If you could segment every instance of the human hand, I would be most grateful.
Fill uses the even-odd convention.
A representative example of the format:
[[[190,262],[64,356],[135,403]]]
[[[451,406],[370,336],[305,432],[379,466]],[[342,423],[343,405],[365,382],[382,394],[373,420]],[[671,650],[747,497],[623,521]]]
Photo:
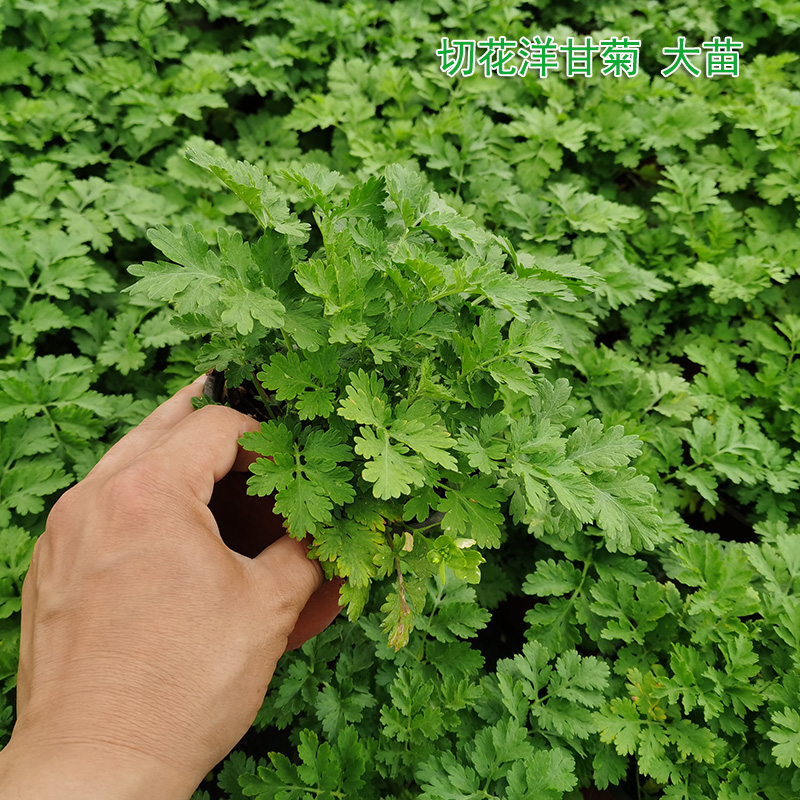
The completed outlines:
[[[245,497],[242,473],[254,457],[236,444],[245,431],[259,429],[256,421],[229,408],[210,406],[193,412],[190,398],[200,394],[202,379],[178,392],[112,448],[84,480],[63,494],[51,511],[23,587],[17,723],[9,745],[0,753],[0,796],[28,800],[110,798],[187,799],[210,768],[229,752],[254,720],[278,660],[288,646],[296,646],[325,627],[338,613],[338,584],[324,582],[319,564],[308,558],[304,544],[285,535],[263,499]],[[242,525],[262,527],[252,535],[241,536]],[[224,543],[237,538],[244,556]]]

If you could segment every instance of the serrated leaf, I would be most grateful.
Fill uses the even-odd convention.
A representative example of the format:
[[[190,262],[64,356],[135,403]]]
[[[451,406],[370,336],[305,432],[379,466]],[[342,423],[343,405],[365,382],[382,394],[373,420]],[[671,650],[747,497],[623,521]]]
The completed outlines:
[[[522,591],[529,595],[546,596],[558,596],[566,594],[577,589],[581,581],[582,573],[567,561],[556,562],[552,558],[537,562],[535,571],[527,576],[522,586]]]
[[[362,427],[360,436],[355,436],[355,452],[368,460],[361,474],[365,480],[373,484],[373,492],[376,497],[386,499],[399,497],[410,493],[412,486],[422,486],[425,482],[425,476],[422,470],[423,462],[420,457],[408,454],[409,447],[391,443],[387,430],[376,434],[370,428]]]
[[[771,716],[774,727],[767,732],[768,738],[775,742],[772,752],[779,766],[786,767],[800,767],[800,714],[796,709],[787,708],[782,711],[774,712]]]
[[[446,514],[442,524],[445,531],[462,536],[468,539],[474,539],[478,547],[498,547],[501,542],[501,526],[505,518],[498,508],[504,497],[488,478],[481,476],[473,478],[468,478],[460,488],[449,487],[446,491],[444,499],[438,504],[438,509]]]
[[[586,471],[592,471],[625,465],[641,453],[641,443],[636,436],[624,434],[624,428],[618,425],[605,430],[602,423],[599,419],[580,420],[577,429],[567,438],[566,455]]]

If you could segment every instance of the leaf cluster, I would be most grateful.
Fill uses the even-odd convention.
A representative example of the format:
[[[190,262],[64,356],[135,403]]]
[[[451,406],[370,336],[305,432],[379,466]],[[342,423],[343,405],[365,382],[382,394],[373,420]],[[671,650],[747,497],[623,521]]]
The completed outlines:
[[[567,538],[594,522],[610,549],[632,550],[662,540],[649,482],[626,465],[641,452],[639,443],[620,428],[607,429],[597,420],[583,421],[566,437],[569,390],[566,380],[551,384],[539,374],[560,352],[560,340],[548,323],[532,321],[527,310],[536,297],[553,295],[553,284],[561,279],[560,294],[572,296],[573,277],[521,264],[513,247],[456,212],[417,173],[397,166],[337,193],[343,176],[316,164],[285,175],[310,202],[317,235],[316,244],[272,183],[249,163],[233,164],[190,150],[188,156],[218,176],[252,210],[264,232],[253,243],[223,229],[217,234],[218,255],[189,224],[178,238],[163,226],[149,231],[150,240],[170,259],[129,267],[140,280],[129,289],[133,296],[173,304],[177,314],[173,323],[187,335],[207,335],[202,366],[227,371],[231,384],[244,383],[262,402],[267,420],[241,441],[261,457],[252,466],[248,492],[275,497],[275,509],[294,538],[312,537],[312,553],[332,575],[348,578],[342,595],[354,620],[365,605],[372,580],[394,575],[398,585],[385,604],[385,626],[396,648],[406,643],[413,627],[420,582],[438,569],[478,582],[481,549],[502,544],[506,506],[512,521]],[[442,524],[427,524],[438,515]]]

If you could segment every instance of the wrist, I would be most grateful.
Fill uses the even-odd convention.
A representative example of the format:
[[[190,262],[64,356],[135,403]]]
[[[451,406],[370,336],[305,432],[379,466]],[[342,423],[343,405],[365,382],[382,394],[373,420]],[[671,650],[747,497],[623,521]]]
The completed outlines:
[[[15,733],[8,744],[0,753],[0,797],[10,800],[188,800],[197,786],[169,762],[138,753],[132,749],[104,742],[76,741],[51,742],[31,739]]]

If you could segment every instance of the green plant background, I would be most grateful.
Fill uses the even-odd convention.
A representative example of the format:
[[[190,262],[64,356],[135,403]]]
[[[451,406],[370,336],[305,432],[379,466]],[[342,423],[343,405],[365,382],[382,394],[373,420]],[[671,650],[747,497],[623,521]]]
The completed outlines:
[[[124,2],[117,0],[2,0],[0,8],[0,612],[0,727],[7,738],[12,724],[21,586],[34,541],[57,494],[88,471],[109,445],[193,375],[199,346],[175,329],[164,306],[119,292],[132,282],[127,265],[154,257],[144,229],[192,224],[210,239],[221,225],[253,232],[244,205],[182,154],[190,146],[261,165],[301,214],[308,205],[280,173],[313,161],[363,179],[396,162],[422,171],[446,201],[541,263],[563,271],[588,265],[602,278],[593,294],[576,301],[542,300],[532,312],[558,330],[565,350],[547,378],[569,380],[573,418],[595,416],[643,439],[636,468],[656,486],[665,543],[631,556],[610,552],[588,530],[565,541],[509,528],[502,547],[490,552],[481,585],[430,582],[426,622],[399,654],[387,647],[375,608],[356,623],[340,622],[282,662],[253,730],[196,797],[569,798],[591,783],[625,797],[794,799],[800,792],[800,537],[798,510],[800,416],[800,300],[798,293],[800,166],[800,5],[794,0],[764,0],[751,4],[632,2],[566,4],[435,0]],[[639,77],[449,78],[433,54],[441,38],[532,35],[629,36],[642,40]],[[691,44],[726,34],[743,43],[740,77],[659,76],[679,34]]]

